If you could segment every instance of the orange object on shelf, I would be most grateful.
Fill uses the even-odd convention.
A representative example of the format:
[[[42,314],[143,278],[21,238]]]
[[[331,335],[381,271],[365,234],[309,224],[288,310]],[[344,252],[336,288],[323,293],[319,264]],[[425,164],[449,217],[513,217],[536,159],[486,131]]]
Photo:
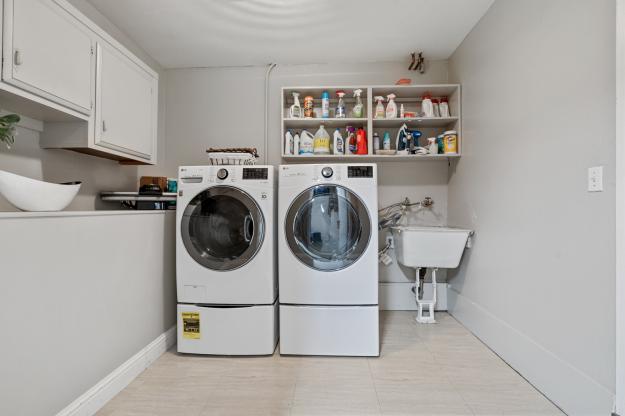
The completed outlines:
[[[396,81],[395,85],[410,85],[411,83],[411,79],[403,78],[402,78],[397,81]]]

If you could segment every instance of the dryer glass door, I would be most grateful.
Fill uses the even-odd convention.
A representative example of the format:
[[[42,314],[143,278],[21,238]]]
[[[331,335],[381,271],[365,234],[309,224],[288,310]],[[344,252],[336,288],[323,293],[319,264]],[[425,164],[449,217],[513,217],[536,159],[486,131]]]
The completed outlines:
[[[227,186],[216,186],[203,191],[193,198],[184,211],[181,223],[182,241],[189,254],[200,264],[209,269],[221,271],[233,270],[241,267],[253,259],[263,242],[265,225],[262,213],[258,205],[250,195],[239,189]]]
[[[302,262],[313,269],[323,271],[335,271],[348,267],[360,258],[368,246],[371,234],[371,223],[368,211],[361,199],[348,189],[337,185],[317,185],[303,192],[294,200],[287,213],[285,224],[286,239],[293,254]]]

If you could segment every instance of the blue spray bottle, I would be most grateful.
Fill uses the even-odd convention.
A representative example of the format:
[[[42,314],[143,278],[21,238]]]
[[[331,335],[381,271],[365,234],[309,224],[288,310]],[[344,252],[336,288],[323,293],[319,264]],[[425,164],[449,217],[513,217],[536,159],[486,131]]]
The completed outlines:
[[[413,154],[417,153],[416,152],[416,148],[419,147],[419,139],[422,135],[421,131],[416,130],[412,130],[414,131],[411,131],[412,141],[410,149],[410,153]]]

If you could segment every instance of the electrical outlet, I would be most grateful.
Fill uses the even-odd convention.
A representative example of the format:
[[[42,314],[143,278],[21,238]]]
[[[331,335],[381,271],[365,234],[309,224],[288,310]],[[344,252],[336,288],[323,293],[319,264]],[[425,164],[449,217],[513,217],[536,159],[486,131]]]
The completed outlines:
[[[597,166],[595,167],[588,168],[588,192],[603,192],[603,166]]]
[[[389,247],[389,248],[394,249],[394,241],[393,236],[387,236],[386,239],[386,245],[390,246]]]

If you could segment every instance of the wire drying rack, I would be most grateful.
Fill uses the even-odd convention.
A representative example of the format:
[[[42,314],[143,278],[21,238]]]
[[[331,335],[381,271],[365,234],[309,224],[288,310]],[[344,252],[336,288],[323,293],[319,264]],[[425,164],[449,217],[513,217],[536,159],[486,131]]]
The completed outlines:
[[[210,165],[256,165],[256,159],[259,157],[256,148],[223,148],[219,149],[213,148],[208,148],[207,152]]]

